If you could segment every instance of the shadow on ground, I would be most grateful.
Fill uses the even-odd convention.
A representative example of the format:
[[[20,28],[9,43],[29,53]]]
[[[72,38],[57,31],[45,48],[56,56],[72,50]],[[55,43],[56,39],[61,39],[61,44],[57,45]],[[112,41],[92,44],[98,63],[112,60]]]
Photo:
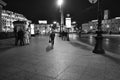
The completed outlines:
[[[0,53],[8,50],[12,48],[14,48],[14,46],[12,44],[11,46],[1,47],[0,48]]]
[[[52,50],[54,48],[51,46],[49,44],[46,48],[46,52],[48,52]]]

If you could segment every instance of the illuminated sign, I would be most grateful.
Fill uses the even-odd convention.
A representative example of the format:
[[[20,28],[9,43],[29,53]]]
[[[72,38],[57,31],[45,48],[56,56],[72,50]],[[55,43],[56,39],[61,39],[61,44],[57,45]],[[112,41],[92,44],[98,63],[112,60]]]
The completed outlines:
[[[71,28],[71,18],[66,18],[66,26],[67,28]]]
[[[89,2],[93,4],[97,2],[97,0],[89,0]]]
[[[108,10],[104,10],[104,19],[108,19],[109,13],[109,11]]]
[[[31,24],[31,34],[35,34],[34,31],[34,24]]]
[[[41,24],[47,24],[47,20],[39,20],[38,23]]]

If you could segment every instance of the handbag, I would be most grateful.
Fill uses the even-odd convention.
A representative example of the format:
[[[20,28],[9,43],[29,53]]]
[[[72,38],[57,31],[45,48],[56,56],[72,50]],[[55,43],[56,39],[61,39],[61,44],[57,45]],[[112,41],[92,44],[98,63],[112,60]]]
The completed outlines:
[[[49,43],[51,43],[51,40],[49,40]]]

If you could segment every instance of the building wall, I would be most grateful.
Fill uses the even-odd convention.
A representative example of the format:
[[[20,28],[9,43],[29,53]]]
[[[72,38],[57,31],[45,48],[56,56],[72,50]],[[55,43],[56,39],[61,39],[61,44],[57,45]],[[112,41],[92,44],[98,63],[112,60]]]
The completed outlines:
[[[115,18],[107,20],[102,20],[102,25],[101,28],[102,26],[102,31],[109,33],[110,32],[116,33],[120,32],[120,18]],[[88,32],[93,31],[93,32],[97,31],[98,22],[96,21],[90,21],[90,22],[82,24],[82,30]]]
[[[50,30],[50,25],[48,24],[35,24],[35,34],[37,34],[42,33],[40,34],[48,33]]]
[[[2,11],[2,15],[1,13],[2,17],[1,15],[2,19],[2,22],[1,20],[2,24],[2,32],[13,32],[13,28],[14,28],[13,22],[18,20],[23,21],[31,22],[28,20],[27,21],[27,17],[26,19],[22,14],[11,12],[13,11],[3,10]]]

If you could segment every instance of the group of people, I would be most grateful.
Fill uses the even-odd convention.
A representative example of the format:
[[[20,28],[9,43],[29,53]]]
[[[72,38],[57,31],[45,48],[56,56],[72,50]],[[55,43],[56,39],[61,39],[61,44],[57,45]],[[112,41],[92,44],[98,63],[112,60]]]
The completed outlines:
[[[30,34],[29,29],[25,29],[19,28],[18,30],[15,26],[14,30],[15,38],[15,43],[16,47],[19,43],[20,46],[23,46],[30,43]]]

